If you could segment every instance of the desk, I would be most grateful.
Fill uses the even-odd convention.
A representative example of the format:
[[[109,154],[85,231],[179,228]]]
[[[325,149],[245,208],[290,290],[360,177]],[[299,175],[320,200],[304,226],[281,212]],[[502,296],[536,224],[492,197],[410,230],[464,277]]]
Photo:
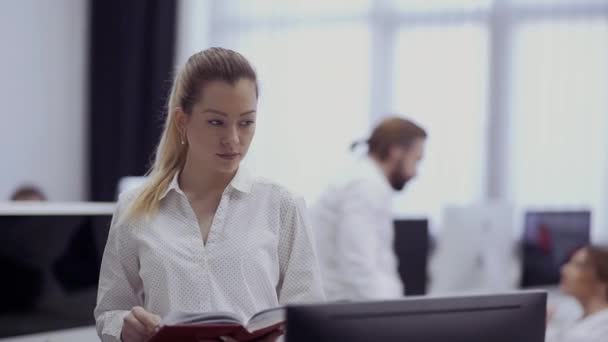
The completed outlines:
[[[94,324],[93,317],[100,263],[115,205],[111,203],[82,203],[13,202],[0,204],[0,233],[4,237],[0,243],[0,264],[5,272],[7,281],[0,282],[0,338],[12,338],[16,336],[39,336],[33,334],[54,331],[77,328],[69,333],[78,336],[80,327],[88,327]]]
[[[98,342],[99,340],[94,326],[88,326],[90,327],[85,327],[49,332],[35,334],[17,337],[6,338],[0,339],[0,342],[90,342]]]

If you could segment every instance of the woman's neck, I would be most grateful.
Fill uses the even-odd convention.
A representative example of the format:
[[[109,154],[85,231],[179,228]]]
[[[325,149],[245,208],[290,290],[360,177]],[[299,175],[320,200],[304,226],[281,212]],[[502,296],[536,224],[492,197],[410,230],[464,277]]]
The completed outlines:
[[[583,309],[584,316],[582,317],[587,317],[598,312],[603,310],[608,309],[608,300],[605,298],[594,297],[586,300],[582,301],[581,302]]]
[[[198,165],[189,158],[187,158],[186,162],[179,176],[179,184],[181,189],[192,198],[197,198],[204,197],[208,195],[212,195],[221,194],[228,185],[236,173],[226,173],[218,172],[202,166]]]

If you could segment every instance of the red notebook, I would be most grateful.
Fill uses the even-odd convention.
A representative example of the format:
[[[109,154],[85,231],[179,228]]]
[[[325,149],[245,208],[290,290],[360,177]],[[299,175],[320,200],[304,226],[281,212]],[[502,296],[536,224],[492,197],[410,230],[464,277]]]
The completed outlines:
[[[249,341],[257,339],[282,328],[285,320],[285,309],[281,307],[260,311],[246,321],[242,321],[237,315],[231,313],[219,312],[197,314],[177,312],[170,314],[163,319],[159,331],[148,342],[172,342],[176,341],[185,342],[197,342],[203,339],[216,339],[222,336],[229,336],[239,341]]]

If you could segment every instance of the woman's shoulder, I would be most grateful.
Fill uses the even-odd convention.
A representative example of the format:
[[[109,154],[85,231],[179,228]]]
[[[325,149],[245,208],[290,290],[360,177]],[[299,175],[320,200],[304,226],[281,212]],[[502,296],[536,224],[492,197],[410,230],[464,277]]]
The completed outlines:
[[[118,195],[117,206],[118,210],[123,210],[129,207],[141,193],[145,187],[145,183],[144,183],[132,188],[126,190],[122,192]]]
[[[120,193],[117,200],[114,221],[116,226],[129,226],[134,224],[137,220],[133,220],[130,216],[130,210],[133,204],[143,191],[145,187],[145,182],[135,187],[126,190]]]

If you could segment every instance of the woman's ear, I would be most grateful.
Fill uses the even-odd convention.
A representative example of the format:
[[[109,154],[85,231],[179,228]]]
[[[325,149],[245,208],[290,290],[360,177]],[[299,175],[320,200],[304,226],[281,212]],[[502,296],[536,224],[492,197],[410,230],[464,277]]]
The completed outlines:
[[[185,113],[181,107],[176,107],[175,109],[174,116],[175,124],[179,132],[182,137],[185,135],[187,123],[188,123],[189,117],[187,113]]]

